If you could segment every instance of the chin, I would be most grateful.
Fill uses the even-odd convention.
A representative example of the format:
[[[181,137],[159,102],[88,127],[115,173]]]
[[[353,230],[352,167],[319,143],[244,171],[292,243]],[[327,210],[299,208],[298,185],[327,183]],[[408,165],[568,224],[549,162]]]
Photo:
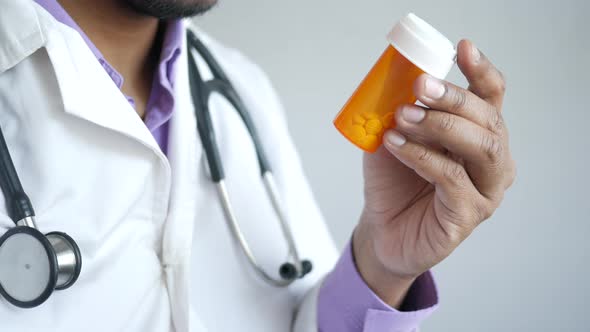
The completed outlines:
[[[141,14],[158,18],[159,19],[177,19],[195,16],[206,12],[216,5],[217,0],[122,0],[131,8],[135,11]]]

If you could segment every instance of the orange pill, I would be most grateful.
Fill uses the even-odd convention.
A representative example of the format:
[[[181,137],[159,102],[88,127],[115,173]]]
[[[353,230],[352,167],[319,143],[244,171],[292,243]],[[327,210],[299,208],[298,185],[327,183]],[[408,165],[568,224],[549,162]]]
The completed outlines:
[[[352,116],[352,120],[353,124],[357,124],[362,126],[363,125],[365,124],[366,120],[364,117],[359,114],[353,114]]]
[[[352,125],[350,128],[350,137],[352,137],[354,139],[359,141],[363,139],[366,135],[367,134],[365,129],[363,126],[359,125]]]
[[[456,53],[453,44],[439,32],[427,23],[415,15],[410,13],[396,24],[388,36],[389,44],[385,50],[334,120],[335,127],[351,142],[367,152],[375,152],[382,143],[382,137],[385,130],[395,126],[394,114],[399,105],[415,103],[416,99],[413,93],[413,83],[421,74],[426,73],[441,79],[447,75],[454,63]]]
[[[369,134],[374,135],[378,135],[382,132],[383,126],[382,122],[378,119],[371,119],[366,122],[365,127],[364,127],[368,135]]]

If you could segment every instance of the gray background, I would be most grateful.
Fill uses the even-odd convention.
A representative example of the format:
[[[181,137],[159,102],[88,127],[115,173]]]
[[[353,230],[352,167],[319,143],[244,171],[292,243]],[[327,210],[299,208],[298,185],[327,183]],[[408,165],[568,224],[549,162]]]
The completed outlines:
[[[586,238],[590,233],[589,170],[590,116],[587,105],[589,70],[589,1],[511,1],[424,0],[416,1],[374,0],[310,0],[288,1],[266,0],[220,0],[219,7],[197,20],[198,25],[223,42],[239,49],[265,69],[272,79],[287,109],[291,130],[316,195],[338,244],[344,245],[358,217],[362,204],[361,153],[337,134],[330,122],[386,45],[385,35],[395,21],[410,10],[427,20],[455,42],[464,37],[472,38],[506,75],[508,84],[504,113],[511,132],[512,149],[518,165],[518,178],[501,207],[490,221],[485,223],[445,261],[435,268],[443,307],[423,325],[423,331],[590,331],[590,287],[588,282],[590,247]],[[455,67],[449,78],[453,83],[466,84]]]

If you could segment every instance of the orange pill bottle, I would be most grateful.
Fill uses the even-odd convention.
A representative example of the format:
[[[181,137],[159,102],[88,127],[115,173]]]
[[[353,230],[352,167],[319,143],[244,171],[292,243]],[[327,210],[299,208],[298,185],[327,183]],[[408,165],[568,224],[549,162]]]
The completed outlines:
[[[382,136],[386,129],[395,127],[394,114],[397,108],[403,104],[416,102],[416,98],[413,93],[413,84],[419,75],[426,73],[438,78],[444,79],[452,67],[455,61],[456,52],[452,43],[438,31],[414,14],[410,13],[403,18],[396,24],[387,37],[389,44],[383,53],[334,120],[334,124],[341,134],[361,149],[368,152],[375,152],[382,143]]]

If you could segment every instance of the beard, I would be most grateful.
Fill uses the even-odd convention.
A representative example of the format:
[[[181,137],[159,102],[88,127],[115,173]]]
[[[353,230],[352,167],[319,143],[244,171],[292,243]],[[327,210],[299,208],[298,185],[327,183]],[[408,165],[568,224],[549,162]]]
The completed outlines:
[[[163,20],[191,17],[202,14],[215,6],[218,0],[122,0],[122,2],[129,6],[133,10],[141,14],[157,18]]]

